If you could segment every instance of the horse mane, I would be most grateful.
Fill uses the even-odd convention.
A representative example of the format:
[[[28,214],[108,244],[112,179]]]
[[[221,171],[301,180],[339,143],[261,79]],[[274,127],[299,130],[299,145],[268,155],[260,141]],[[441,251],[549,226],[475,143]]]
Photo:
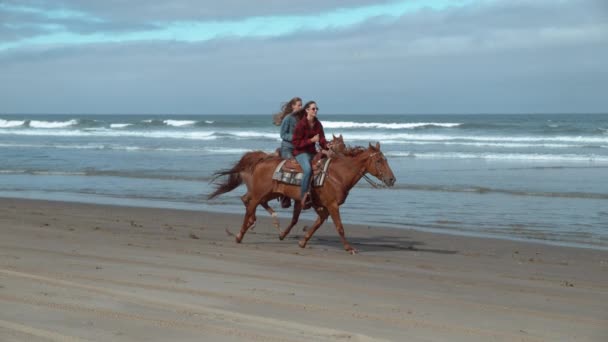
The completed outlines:
[[[352,147],[348,146],[344,152],[344,155],[350,157],[356,157],[368,149],[365,148],[360,146],[356,146]]]

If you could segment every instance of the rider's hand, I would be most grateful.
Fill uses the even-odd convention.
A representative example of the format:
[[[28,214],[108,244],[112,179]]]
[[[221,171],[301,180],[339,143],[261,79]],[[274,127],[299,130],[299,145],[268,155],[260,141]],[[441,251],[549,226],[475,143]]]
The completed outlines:
[[[312,139],[311,137],[311,142],[314,143],[319,142],[320,136],[319,138],[319,134],[315,135]]]

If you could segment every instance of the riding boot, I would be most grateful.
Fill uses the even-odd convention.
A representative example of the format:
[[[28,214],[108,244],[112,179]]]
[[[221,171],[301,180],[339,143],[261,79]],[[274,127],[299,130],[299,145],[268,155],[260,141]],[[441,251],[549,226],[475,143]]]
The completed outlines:
[[[310,192],[306,192],[304,196],[301,201],[301,206],[303,210],[310,209],[312,206],[312,198]]]
[[[291,205],[291,200],[290,198],[286,196],[282,196],[281,199],[281,207],[284,208],[289,208]]]

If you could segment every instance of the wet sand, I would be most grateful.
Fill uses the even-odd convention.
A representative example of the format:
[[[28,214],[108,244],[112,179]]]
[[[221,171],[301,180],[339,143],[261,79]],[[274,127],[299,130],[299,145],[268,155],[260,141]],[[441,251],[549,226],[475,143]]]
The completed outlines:
[[[352,257],[343,250],[331,221],[325,224],[304,250],[296,246],[303,227],[311,222],[301,222],[285,241],[280,241],[266,214],[258,211],[259,222],[254,231],[247,234],[242,244],[236,244],[224,229],[237,232],[243,217],[236,215],[162,209],[137,208],[0,198],[0,341],[365,341],[380,340],[403,341],[608,341],[608,252],[596,250],[489,239],[454,236],[377,227],[346,225],[347,238],[361,253]]]

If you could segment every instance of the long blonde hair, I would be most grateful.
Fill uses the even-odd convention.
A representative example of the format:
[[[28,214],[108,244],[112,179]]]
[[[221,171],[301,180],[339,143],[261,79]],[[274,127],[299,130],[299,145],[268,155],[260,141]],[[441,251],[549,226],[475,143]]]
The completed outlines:
[[[302,99],[299,97],[295,97],[285,103],[281,106],[281,111],[273,116],[273,124],[277,126],[280,126],[284,118],[284,117],[293,112],[293,107],[298,101],[302,102]]]

